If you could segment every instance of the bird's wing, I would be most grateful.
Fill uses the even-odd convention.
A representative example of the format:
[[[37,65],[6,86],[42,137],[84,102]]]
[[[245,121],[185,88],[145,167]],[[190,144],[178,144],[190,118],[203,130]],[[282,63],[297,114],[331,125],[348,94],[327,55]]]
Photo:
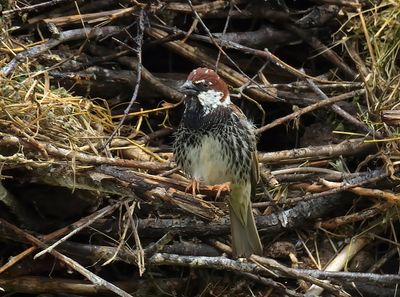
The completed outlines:
[[[252,185],[251,198],[254,199],[255,195],[256,187],[259,181],[260,177],[259,165],[258,162],[256,149],[255,148],[253,153],[252,151],[252,158],[251,163],[252,161],[251,168],[251,187]],[[239,119],[243,121],[248,122],[247,118],[240,108],[234,104],[231,104],[229,107],[231,108],[232,112],[236,114]]]
[[[255,198],[256,192],[256,187],[258,183],[260,178],[260,174],[258,161],[256,151],[252,153],[251,178],[251,198],[252,200]]]

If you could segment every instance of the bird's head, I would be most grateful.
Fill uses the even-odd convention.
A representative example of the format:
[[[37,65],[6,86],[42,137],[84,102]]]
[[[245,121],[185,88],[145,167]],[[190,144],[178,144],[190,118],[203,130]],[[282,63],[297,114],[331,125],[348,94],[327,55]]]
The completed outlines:
[[[190,73],[185,83],[181,87],[181,91],[188,95],[188,100],[198,100],[198,103],[200,103],[205,111],[207,113],[221,106],[225,107],[229,106],[231,102],[230,99],[227,85],[218,75],[215,71],[207,68],[197,68]]]

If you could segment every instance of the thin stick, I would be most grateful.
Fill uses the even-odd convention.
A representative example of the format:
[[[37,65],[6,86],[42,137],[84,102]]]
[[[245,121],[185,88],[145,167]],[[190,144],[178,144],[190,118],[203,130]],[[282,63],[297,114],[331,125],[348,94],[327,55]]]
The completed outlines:
[[[333,104],[331,107],[332,110],[339,115],[348,122],[359,128],[361,131],[369,133],[373,133],[373,131],[366,125],[350,114],[344,110],[339,106],[337,104]],[[311,79],[307,78],[306,77],[306,81],[312,90],[324,100],[329,98],[328,97]]]
[[[389,176],[389,174],[385,172],[382,171],[381,173],[377,172],[371,178],[364,180],[359,181],[361,182],[347,183],[340,187],[325,191],[320,193],[303,195],[302,197],[291,198],[287,199],[284,203],[287,204],[291,204],[298,203],[298,202],[311,200],[317,198],[323,197],[341,192],[346,191],[352,188],[358,187],[363,185],[371,183],[376,182]]]
[[[302,273],[295,269],[287,267],[272,259],[262,257],[253,255],[249,258],[255,263],[229,259],[225,257],[188,256],[183,256],[174,254],[156,253],[148,260],[149,264],[157,266],[168,265],[185,266],[195,268],[208,268],[220,270],[245,272],[259,274],[265,276],[270,276],[276,274],[286,277],[297,279],[302,279],[318,285],[337,296],[350,296],[335,285],[329,284],[323,281]]]
[[[104,217],[111,213],[121,205],[122,201],[121,201],[113,205],[110,205],[104,208],[99,212],[97,212],[93,215],[92,213],[92,216],[85,218],[87,219],[85,223],[80,225],[80,226],[75,228],[69,233],[60,239],[50,246],[35,255],[34,258],[35,259],[49,252],[55,248],[55,247],[64,242],[69,238],[71,237],[80,231],[84,228],[90,225],[95,222],[98,218]]]
[[[28,58],[32,58],[37,56],[55,47],[64,42],[72,41],[77,40],[84,39],[87,37],[91,38],[94,37],[104,37],[116,34],[120,32],[121,28],[117,26],[109,26],[105,27],[88,28],[80,29],[75,29],[59,33],[61,34],[55,38],[50,39],[46,42],[42,44],[37,45],[30,48],[25,51],[18,54],[8,63],[0,69],[0,75],[8,76],[18,65],[21,61],[25,61],[27,57]]]
[[[137,229],[137,227],[138,223],[134,221],[132,215],[136,204],[129,206],[127,202],[125,202],[124,205],[127,211],[126,214],[131,224],[131,228],[133,233],[136,247],[137,265],[139,269],[139,276],[142,276],[145,270],[145,253],[143,249]]]
[[[112,133],[103,146],[103,151],[107,147],[121,127],[125,120],[134,102],[136,101],[140,85],[142,73],[142,49],[144,29],[144,11],[145,10],[141,9],[139,14],[137,34],[137,60],[138,58],[137,67],[137,71],[136,84],[130,101],[127,107],[124,111],[124,114],[117,126]]]
[[[53,0],[49,1],[32,5],[21,7],[19,7],[15,9],[3,11],[3,15],[15,14],[16,13],[21,13],[29,11],[36,11],[36,10],[51,6],[54,6],[61,3],[68,2],[74,2],[71,0]]]
[[[74,230],[79,228],[83,225],[89,220],[100,212],[104,212],[107,209],[115,207],[111,205],[106,207],[79,220],[72,224],[57,230],[42,237],[42,242],[44,243],[51,240],[55,239],[71,230]],[[11,267],[36,250],[38,248],[35,246],[31,246],[31,247],[17,255],[12,257],[11,259],[0,268],[0,274],[2,273]],[[116,204],[119,205],[120,203]]]
[[[259,152],[258,155],[258,161],[264,163],[278,163],[291,161],[292,162],[297,162],[300,160],[317,160],[336,157],[341,155],[346,156],[357,154],[373,148],[373,143],[365,143],[365,138],[358,138],[346,140],[338,144],[331,144],[298,148],[289,150],[285,150],[274,152],[263,153]]]
[[[223,50],[221,46],[211,32],[203,21],[200,16],[195,9],[191,1],[192,0],[187,0],[187,1],[191,8],[196,18],[202,26],[203,28],[206,32],[213,44],[218,48],[219,52],[220,53],[221,53],[227,58],[229,62],[233,64],[238,71],[250,81],[254,83],[259,89],[261,91],[268,94],[269,96],[276,97],[274,94],[269,93],[269,92],[261,87],[259,83],[255,81],[245,73],[235,61]],[[216,66],[217,66],[218,60],[217,58],[216,62]]]
[[[35,142],[44,148],[47,154],[60,159],[73,160],[81,162],[84,164],[97,165],[112,165],[121,167],[125,167],[145,169],[153,170],[157,171],[168,170],[172,168],[172,164],[168,164],[164,163],[147,161],[139,161],[127,159],[123,159],[111,158],[93,155],[88,154],[79,152],[73,152],[70,150],[54,146],[53,144],[47,143],[40,141]],[[0,145],[10,145],[16,146],[23,145],[25,150],[26,149],[32,150],[32,145],[31,143],[24,139],[16,136],[12,136],[8,134],[0,132]],[[36,145],[33,149],[37,150]]]
[[[54,256],[54,257],[68,265],[71,268],[79,273],[85,277],[94,284],[108,289],[118,295],[124,297],[133,297],[133,296],[109,282],[98,276],[85,268],[74,260],[66,256],[55,250],[52,250],[48,252]],[[25,232],[16,226],[0,218],[0,225],[10,230],[19,236],[40,247],[45,248],[48,246],[37,238],[30,234]]]
[[[264,126],[257,129],[256,132],[258,134],[262,133],[276,126],[283,124],[300,116],[304,114],[322,107],[333,104],[333,103],[345,100],[346,99],[361,95],[365,93],[365,90],[361,89],[346,93],[326,99],[315,103],[304,108],[298,110],[286,116],[280,118]]]

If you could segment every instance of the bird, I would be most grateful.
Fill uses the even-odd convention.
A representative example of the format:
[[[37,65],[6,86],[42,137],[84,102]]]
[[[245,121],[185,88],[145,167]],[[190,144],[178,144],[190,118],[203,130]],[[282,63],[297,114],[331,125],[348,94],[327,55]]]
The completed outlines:
[[[232,246],[233,256],[237,258],[248,258],[253,254],[262,255],[263,249],[252,211],[251,200],[255,195],[256,186],[259,178],[259,172],[256,154],[256,138],[254,126],[239,108],[231,102],[228,86],[214,70],[206,68],[197,68],[190,73],[180,89],[186,95],[184,99],[184,110],[181,121],[175,133],[173,144],[173,151],[176,163],[191,180],[187,190],[191,188],[194,195],[199,188],[200,183],[211,186],[219,192],[223,190],[229,190],[229,197],[228,201],[231,226]]]

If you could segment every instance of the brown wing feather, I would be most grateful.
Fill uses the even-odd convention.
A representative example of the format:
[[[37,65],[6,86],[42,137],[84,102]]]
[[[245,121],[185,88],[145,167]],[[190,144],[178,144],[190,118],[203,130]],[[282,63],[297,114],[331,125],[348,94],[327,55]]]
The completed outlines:
[[[256,187],[259,182],[260,178],[260,173],[258,161],[257,156],[256,150],[252,155],[252,159],[251,178],[251,189],[252,187],[251,195],[251,199],[254,200],[256,193]]]
[[[252,188],[255,192],[255,188],[259,181],[260,177],[259,164],[258,165],[257,153],[255,150],[252,154],[252,163],[251,176]],[[243,120],[247,121],[246,117],[240,108],[234,104],[231,104],[229,107],[231,108],[232,112],[234,112],[237,116]],[[252,194],[252,198],[254,197]]]
[[[235,256],[242,257],[247,257],[254,253],[255,254],[262,255],[263,250],[255,222],[255,219],[252,213],[251,200],[255,198],[257,184],[259,180],[259,168],[255,149],[252,154],[250,177],[250,193],[245,191],[231,191],[230,212],[232,240],[233,252]],[[235,105],[231,103],[230,107],[233,113],[234,113],[243,121],[248,121],[243,112]]]

